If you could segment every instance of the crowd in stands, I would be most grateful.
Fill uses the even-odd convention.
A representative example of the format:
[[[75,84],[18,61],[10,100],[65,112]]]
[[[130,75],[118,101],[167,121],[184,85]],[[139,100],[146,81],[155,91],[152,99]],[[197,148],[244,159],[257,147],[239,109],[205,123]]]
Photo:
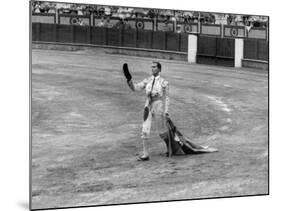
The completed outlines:
[[[69,3],[39,2],[34,1],[32,7],[32,13],[41,13],[54,14],[57,12],[60,14],[66,14],[81,15],[85,16],[93,14],[95,16],[102,17],[102,21],[99,25],[106,25],[108,23],[107,18],[110,17],[116,17],[120,18],[120,24],[129,26],[129,24],[126,24],[128,18],[132,18],[149,19],[157,18],[159,20],[170,21],[174,21],[188,23],[197,23],[199,22],[203,24],[214,24],[235,25],[239,26],[262,27],[268,27],[268,18],[264,16],[236,15],[232,14],[214,13],[183,11],[156,9],[134,8],[112,6],[90,5],[73,4]]]
[[[121,18],[114,24],[113,25],[110,21],[110,17],[106,17],[102,16],[99,23],[98,22],[97,27],[103,27],[112,28],[121,29],[119,28],[127,29],[131,29],[131,25],[128,23],[128,19],[124,18],[126,19]]]

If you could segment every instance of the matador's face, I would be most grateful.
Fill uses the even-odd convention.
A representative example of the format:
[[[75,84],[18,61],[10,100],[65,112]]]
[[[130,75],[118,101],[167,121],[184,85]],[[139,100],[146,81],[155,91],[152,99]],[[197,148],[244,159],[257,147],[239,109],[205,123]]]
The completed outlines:
[[[152,75],[157,76],[159,75],[160,69],[158,68],[156,63],[152,63]]]

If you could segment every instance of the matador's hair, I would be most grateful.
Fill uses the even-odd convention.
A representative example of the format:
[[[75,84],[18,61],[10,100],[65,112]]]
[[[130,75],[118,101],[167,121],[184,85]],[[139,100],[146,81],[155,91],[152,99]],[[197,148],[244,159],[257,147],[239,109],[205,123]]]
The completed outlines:
[[[161,70],[161,63],[156,61],[151,62],[157,64],[157,68]]]

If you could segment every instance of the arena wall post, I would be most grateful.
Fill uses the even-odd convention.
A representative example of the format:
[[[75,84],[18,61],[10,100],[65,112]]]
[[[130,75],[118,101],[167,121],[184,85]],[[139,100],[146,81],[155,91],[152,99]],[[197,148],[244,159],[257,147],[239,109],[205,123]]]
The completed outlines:
[[[236,38],[235,41],[235,54],[234,58],[235,62],[234,63],[235,67],[239,68],[242,67],[242,61],[244,57],[244,39],[238,38]]]
[[[198,36],[193,34],[189,34],[188,37],[188,57],[187,59],[188,63],[196,63],[197,49],[197,44]]]

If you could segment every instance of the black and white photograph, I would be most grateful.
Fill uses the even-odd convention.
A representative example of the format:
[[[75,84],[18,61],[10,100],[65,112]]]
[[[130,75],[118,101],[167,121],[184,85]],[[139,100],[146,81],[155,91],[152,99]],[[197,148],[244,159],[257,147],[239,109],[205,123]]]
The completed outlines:
[[[266,14],[258,14],[232,13],[228,11],[215,12],[202,10],[125,6],[75,2],[43,1],[29,1],[30,29],[30,188],[29,205],[31,210],[51,209],[163,202],[227,198],[247,196],[265,196],[269,194],[269,53],[270,17]]]

